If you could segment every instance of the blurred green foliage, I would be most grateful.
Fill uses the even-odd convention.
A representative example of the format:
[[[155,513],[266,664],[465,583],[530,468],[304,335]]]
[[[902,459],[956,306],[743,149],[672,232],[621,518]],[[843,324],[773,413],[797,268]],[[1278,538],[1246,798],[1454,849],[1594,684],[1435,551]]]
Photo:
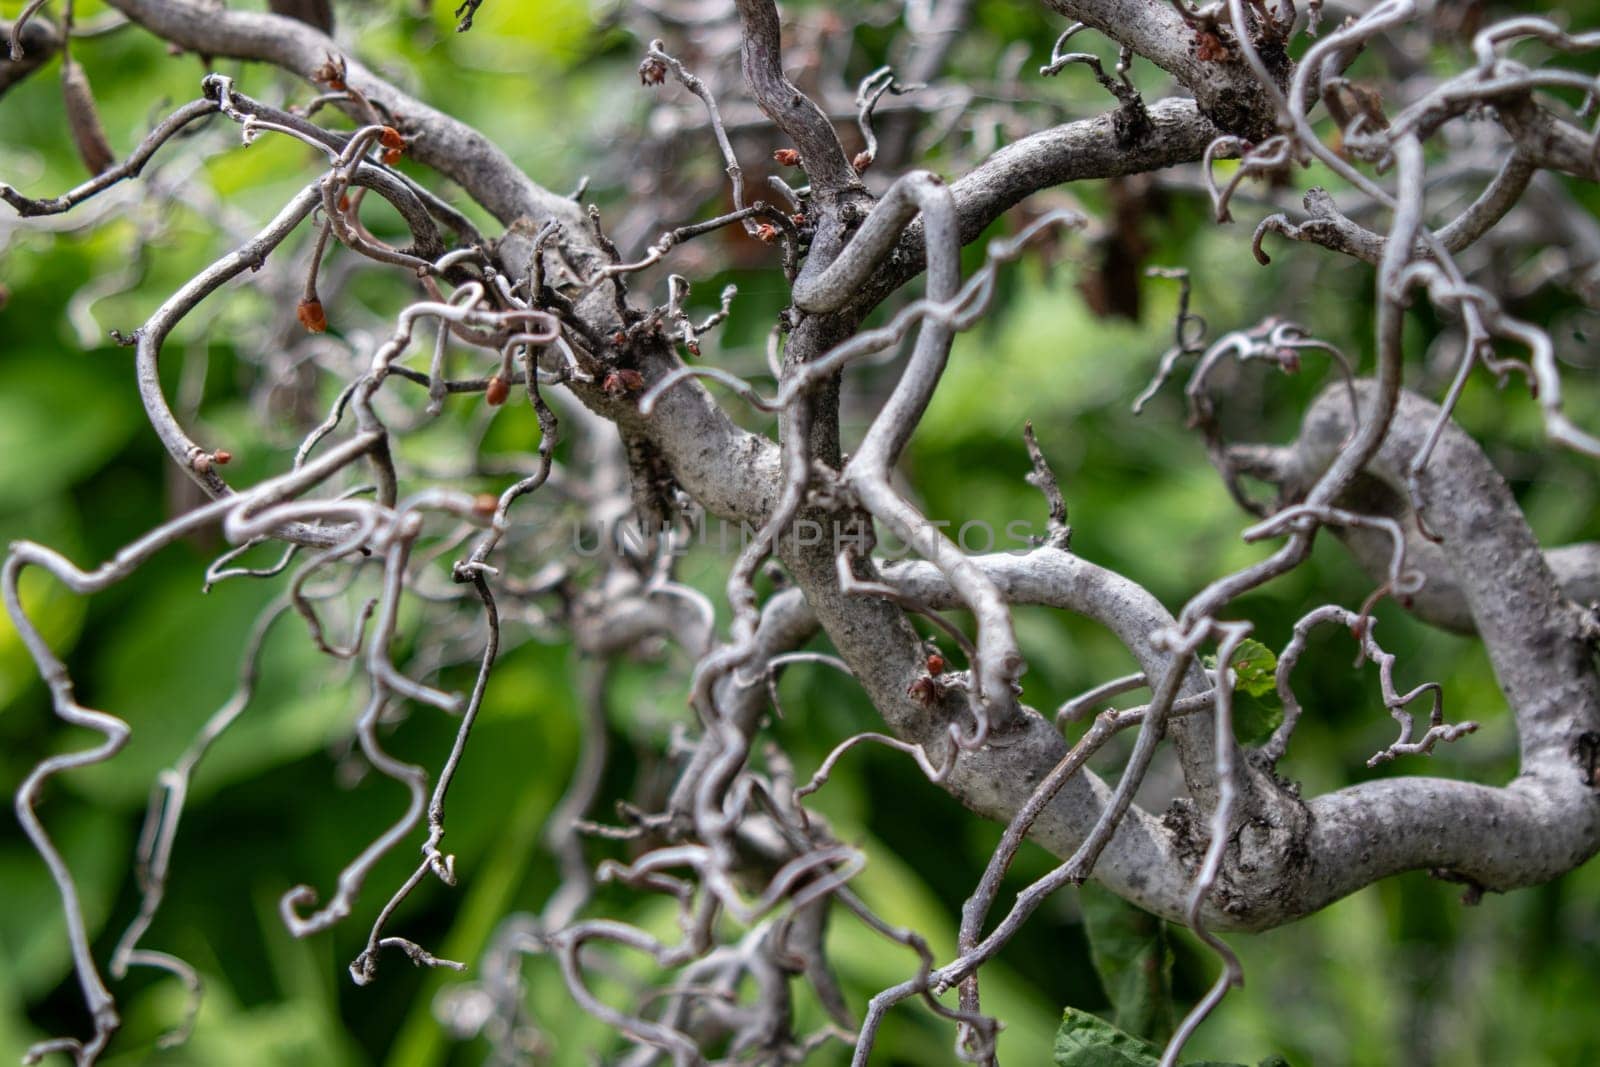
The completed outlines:
[[[1159,1067],[1162,1049],[1160,1045],[1140,1040],[1097,1017],[1069,1007],[1065,1012],[1054,1046],[1054,1061],[1057,1067]],[[1241,1064],[1191,1060],[1184,1063],[1183,1067],[1245,1067]],[[1262,1061],[1258,1067],[1281,1067],[1285,1061],[1280,1057],[1274,1056]]]
[[[481,1043],[454,1044],[431,1017],[433,998],[457,976],[389,964],[375,986],[355,988],[344,973],[382,896],[407,870],[403,854],[379,866],[354,920],[302,943],[289,938],[275,912],[278,896],[302,879],[323,884],[393,816],[399,790],[368,778],[347,786],[335,772],[361,687],[331,684],[294,623],[269,638],[261,692],[204,765],[181,833],[168,900],[148,941],[195,962],[208,994],[191,1042],[170,1052],[152,1046],[183,1010],[176,982],[139,973],[116,986],[128,1023],[107,1064],[428,1066],[482,1061]],[[913,444],[906,470],[933,518],[1043,524],[1045,504],[1027,484],[1021,425],[1031,417],[1070,501],[1075,552],[1135,577],[1171,605],[1269,549],[1239,541],[1246,519],[1227,499],[1168,389],[1137,419],[1127,409],[1169,339],[1176,298],[1169,282],[1147,281],[1139,323],[1096,318],[1072,286],[1083,270],[1074,237],[1053,258],[1009,266],[997,314],[959,341],[947,378]],[[1253,1062],[1279,1053],[1295,1066],[1600,1063],[1600,867],[1592,865],[1552,884],[1462,908],[1457,889],[1416,874],[1389,880],[1280,931],[1232,938],[1248,976],[1189,1047],[1191,1057]],[[85,230],[23,230],[8,241],[0,278],[11,294],[0,319],[0,540],[37,539],[85,566],[104,559],[170,513],[170,470],[136,400],[130,353],[103,340],[109,327],[130,328],[229,241],[179,203],[151,247],[130,217]],[[85,700],[128,718],[134,738],[113,764],[60,778],[46,794],[43,815],[74,869],[102,961],[136,905],[129,858],[151,781],[233,686],[245,633],[272,589],[235,582],[199,593],[213,544],[184,543],[161,553],[127,581],[87,601],[30,572],[23,600],[53,647],[67,655]],[[487,1],[471,34],[455,36],[449,6],[353,4],[339,8],[359,53],[497,141],[541,183],[567,189],[587,170],[596,135],[641,114],[634,43],[581,0]],[[499,664],[450,805],[458,890],[426,882],[397,916],[408,935],[455,959],[475,960],[504,913],[540,906],[557,881],[538,834],[577,757],[577,664],[566,648],[522,645]],[[1377,633],[1400,658],[1400,684],[1441,680],[1451,716],[1484,722],[1467,742],[1368,772],[1363,760],[1392,736],[1371,664],[1352,672],[1348,635],[1319,635],[1295,676],[1307,710],[1283,769],[1316,793],[1379,774],[1433,773],[1499,783],[1516,772],[1515,738],[1484,656],[1474,642],[1422,629],[1385,603]],[[1214,976],[1212,960],[1183,932],[1150,929],[1092,892],[1053,899],[984,979],[985,1006],[1005,1020],[1002,1057],[1015,1065],[1047,1062],[1064,1005],[1099,1014],[1150,1037],[1171,1027],[1107,957],[1143,958],[1186,1011]],[[951,953],[959,908],[1000,834],[925,782],[908,759],[868,748],[851,754],[817,802],[840,836],[872,857],[854,886],[885,917],[925,933],[941,958]],[[1246,226],[1211,227],[1198,202],[1177,196],[1147,223],[1152,261],[1192,267],[1196,308],[1219,332],[1285,313],[1367,362],[1369,270],[1285,247],[1268,270],[1249,261]],[[11,822],[0,828],[0,1061],[42,1036],[85,1029],[59,909],[41,863]],[[1547,544],[1600,536],[1592,467],[1544,447],[1533,403],[1480,381],[1463,398],[1461,420],[1483,438]],[[180,331],[169,391],[189,361],[207,366],[201,413],[257,476],[286,462],[284,428],[262,425],[247,405],[229,324],[290,313],[230,286],[202,336]],[[79,44],[114,143],[124,151],[167,105],[194,97],[204,67],[131,29]],[[83,178],[66,138],[51,69],[12,90],[0,104],[0,178],[33,195],[53,194]],[[1026,608],[1016,621],[1030,664],[1028,700],[1042,709],[1132,666],[1113,637],[1084,620]],[[9,794],[36,760],[86,740],[52,726],[47,696],[10,623],[0,620],[0,790]],[[646,664],[619,666],[611,683],[609,796],[626,795],[638,752],[659,745],[682,708],[683,679]],[[247,150],[225,141],[191,180],[256,221],[316,171],[299,147],[267,137]],[[876,721],[864,697],[832,677],[795,669],[781,683],[788,717],[773,728],[806,772],[841,738]],[[1265,647],[1281,647],[1294,619],[1314,602],[1360,603],[1370,588],[1334,544],[1320,544],[1309,566],[1238,603]],[[1311,367],[1296,380],[1243,374],[1229,387],[1228,415],[1246,435],[1283,440],[1322,375]],[[532,1010],[552,1034],[554,1063],[581,1064],[617,1045],[573,1005],[549,960],[527,965]],[[912,973],[912,956],[841,920],[830,944],[853,1004]],[[737,279],[748,301],[707,359],[757,367],[762,331],[782,296],[770,271],[694,279],[704,294]],[[982,69],[1002,40],[1027,40],[1042,57],[1056,28],[1038,5],[985,0],[958,60]],[[904,1006],[885,1023],[877,1063],[948,1063],[954,1033],[917,1006]],[[429,758],[446,749],[455,724],[418,714],[388,741],[402,758]],[[603,892],[596,908],[666,931],[672,920],[663,903]],[[221,64],[246,90],[271,95],[291,86],[271,71]],[[531,417],[519,412],[494,429],[501,447],[532,447]],[[685,577],[715,594],[727,560],[692,556]],[[1010,891],[1048,871],[1051,859],[1030,846],[1012,869]],[[862,74],[882,58],[883,29],[857,31]],[[1410,324],[1411,351],[1425,350],[1436,323],[1420,311]],[[74,311],[87,286],[125,268],[134,273]],[[1441,371],[1418,362],[1413,384],[1437,393]],[[1594,415],[1594,390],[1577,383],[1572,403]],[[596,174],[601,205],[619,204],[621,193]],[[1523,312],[1550,322],[1573,309],[1544,305]],[[1103,190],[1073,190],[1088,209],[1105,207]],[[86,346],[73,323],[87,313],[94,327]],[[819,1062],[845,1062],[836,1045]]]

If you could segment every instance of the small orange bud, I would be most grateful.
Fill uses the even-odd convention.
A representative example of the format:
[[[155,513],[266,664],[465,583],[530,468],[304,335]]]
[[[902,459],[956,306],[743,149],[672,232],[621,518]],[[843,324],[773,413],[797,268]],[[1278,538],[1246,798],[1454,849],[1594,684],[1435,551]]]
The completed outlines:
[[[755,236],[764,243],[771,244],[776,238],[778,234],[777,228],[769,223],[762,223],[757,226]]]
[[[351,202],[348,194],[341,194],[337,203],[338,210],[342,213],[349,213],[351,206]]]
[[[485,400],[491,406],[499,406],[507,400],[510,392],[509,384],[497,374],[489,379],[485,394]]]
[[[406,142],[403,136],[393,127],[383,126],[379,134],[379,140],[383,147],[394,150],[403,150],[406,146]]]
[[[473,511],[477,514],[487,519],[492,518],[498,509],[499,500],[494,494],[484,493],[476,496],[474,500]]]
[[[783,148],[776,150],[773,154],[774,160],[782,166],[791,167],[797,166],[800,161],[799,153],[795,149],[789,148]]]
[[[403,149],[388,149],[383,152],[381,158],[382,162],[388,165],[392,165],[398,162],[403,155]]]
[[[217,465],[225,465],[229,463],[233,457],[230,452],[223,450],[217,450],[212,453],[212,461]]]
[[[297,307],[297,317],[302,326],[310,332],[315,333],[324,333],[327,327],[327,319],[323,307],[317,298],[300,301]]]

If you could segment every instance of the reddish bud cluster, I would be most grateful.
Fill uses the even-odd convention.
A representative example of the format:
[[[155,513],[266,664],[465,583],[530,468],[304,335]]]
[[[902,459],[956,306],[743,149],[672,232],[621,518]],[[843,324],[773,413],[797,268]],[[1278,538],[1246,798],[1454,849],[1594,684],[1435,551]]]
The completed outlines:
[[[773,159],[779,164],[786,167],[798,166],[800,162],[800,154],[793,148],[781,148],[773,152]]]
[[[863,173],[873,164],[874,157],[870,152],[863,150],[855,155],[852,160],[852,165],[854,169],[858,174]]]
[[[629,369],[620,369],[607,373],[602,382],[602,388],[609,396],[619,397],[629,392],[637,391],[643,388],[644,382],[643,376],[637,371]]]
[[[755,236],[764,243],[771,244],[776,238],[778,234],[777,228],[772,224],[763,222],[758,225],[755,232]]]
[[[379,135],[379,142],[384,149],[381,158],[386,165],[393,165],[402,157],[407,147],[407,143],[404,137],[393,127],[383,126]]]
[[[319,66],[312,71],[311,78],[314,82],[339,92],[346,91],[348,87],[345,81],[346,65],[343,57],[329,54]]]
[[[1207,30],[1202,30],[1197,33],[1195,54],[1198,59],[1204,62],[1221,62],[1227,60],[1229,56],[1228,48],[1217,35]]]

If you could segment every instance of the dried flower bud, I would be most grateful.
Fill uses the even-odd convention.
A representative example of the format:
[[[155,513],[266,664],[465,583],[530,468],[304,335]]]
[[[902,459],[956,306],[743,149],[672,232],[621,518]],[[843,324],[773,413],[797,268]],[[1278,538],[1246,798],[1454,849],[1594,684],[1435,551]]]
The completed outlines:
[[[348,88],[345,82],[346,65],[342,56],[329,54],[319,66],[312,71],[311,78],[314,82],[326,86],[335,91],[344,91]]]
[[[629,369],[620,369],[608,373],[602,381],[602,388],[609,396],[618,397],[630,392],[637,391],[643,387],[644,381],[643,377],[639,372]]]
[[[924,676],[913,681],[907,690],[907,694],[925,707],[931,707],[938,702],[941,695],[941,689],[940,684],[930,677]]]
[[[778,234],[777,228],[769,223],[761,223],[756,227],[755,236],[764,243],[771,244],[776,238]]]
[[[667,72],[667,65],[658,58],[649,55],[639,64],[638,71],[641,79],[641,83],[647,86],[654,86],[662,84],[665,80]]]
[[[872,165],[874,158],[872,154],[864,150],[855,155],[852,161],[852,166],[858,174],[863,173]]]
[[[1196,57],[1203,62],[1223,62],[1229,57],[1229,50],[1218,36],[1207,30],[1200,30],[1196,38]]]
[[[774,160],[779,164],[786,167],[794,167],[800,164],[800,156],[797,150],[790,148],[780,148],[773,153]]]
[[[225,465],[229,463],[233,457],[229,451],[219,449],[213,452],[211,456],[213,463],[217,465]]]
[[[1387,129],[1390,124],[1384,109],[1382,95],[1376,88],[1352,82],[1341,86],[1341,95],[1347,96],[1354,109],[1364,116],[1374,125],[1382,129]]]
[[[387,149],[403,150],[406,146],[405,138],[394,127],[383,126],[379,134],[379,142]]]
[[[297,317],[302,326],[310,332],[315,333],[324,333],[327,327],[327,318],[320,300],[313,298],[300,301],[297,307]]]
[[[509,385],[500,375],[496,374],[489,379],[485,393],[485,400],[491,406],[498,406],[502,404],[508,399],[510,391]]]

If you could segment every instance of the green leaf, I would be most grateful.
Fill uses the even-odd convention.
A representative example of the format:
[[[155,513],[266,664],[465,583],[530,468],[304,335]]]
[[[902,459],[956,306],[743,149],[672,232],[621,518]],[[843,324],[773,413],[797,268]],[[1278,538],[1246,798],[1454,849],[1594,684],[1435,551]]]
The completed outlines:
[[[1276,654],[1265,645],[1253,639],[1247,638],[1240,642],[1232,661],[1232,666],[1236,676],[1236,690],[1253,697],[1262,698],[1276,693],[1275,673],[1277,662]]]
[[[1235,677],[1233,712],[1235,735],[1241,743],[1254,745],[1265,741],[1282,722],[1283,707],[1276,688],[1277,657],[1270,648],[1258,641],[1247,638],[1240,642],[1231,664]],[[1216,657],[1208,656],[1203,659],[1208,668],[1216,668]]]
[[[1174,1025],[1171,987],[1172,953],[1164,921],[1128,903],[1102,887],[1089,882],[1080,889],[1080,901],[1094,964],[1114,1011],[1113,1020],[1117,1027],[1151,1041],[1164,1041],[1171,1033]]]
[[[1053,1058],[1057,1067],[1159,1067],[1161,1048],[1126,1033],[1097,1016],[1068,1007],[1065,1011],[1055,1039]],[[1208,1061],[1189,1061],[1183,1067],[1246,1067],[1238,1062]],[[1281,1057],[1272,1057],[1261,1063],[1259,1067],[1288,1067]]]
[[[1236,697],[1234,704],[1234,730],[1236,738],[1243,744],[1258,745],[1267,740],[1283,721],[1283,706],[1275,696],[1269,700],[1243,695]]]
[[[1152,1045],[1122,1031],[1096,1016],[1069,1007],[1065,1011],[1054,1044],[1053,1056],[1056,1067],[1159,1067],[1159,1051]]]

